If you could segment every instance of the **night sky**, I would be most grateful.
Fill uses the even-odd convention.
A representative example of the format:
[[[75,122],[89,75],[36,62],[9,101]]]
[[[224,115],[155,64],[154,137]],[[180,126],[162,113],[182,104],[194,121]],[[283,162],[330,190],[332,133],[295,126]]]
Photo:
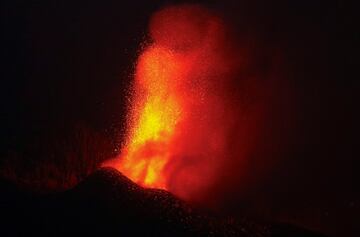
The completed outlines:
[[[240,191],[236,180],[214,196],[219,204],[218,211],[234,215],[244,212],[263,217],[297,224],[336,236],[359,236],[360,204],[357,179],[359,179],[358,164],[359,119],[358,115],[359,65],[359,39],[356,22],[358,17],[357,8],[344,1],[235,1],[189,1],[200,3],[222,15],[240,41],[255,45],[252,56],[256,59],[254,70],[266,70],[266,55],[274,48],[283,56],[282,71],[292,88],[292,109],[284,112],[290,113],[291,123],[284,126],[291,135],[276,148],[283,150],[271,173],[260,181],[250,175],[248,180],[257,180],[244,191]],[[68,146],[80,146],[75,138],[79,129],[94,138],[87,153],[97,154],[93,167],[117,154],[125,129],[126,109],[135,61],[145,39],[149,17],[158,9],[181,1],[69,1],[41,0],[37,1],[4,1],[0,2],[1,32],[1,112],[0,169],[13,170],[12,176],[15,180],[28,179],[41,166],[59,167],[59,171],[84,166],[78,163],[87,162],[87,158],[64,162],[58,157],[66,156]],[[86,176],[87,167],[70,170],[80,177]],[[276,130],[269,128],[263,139],[271,139]],[[275,117],[280,117],[284,111],[274,111]],[[230,169],[226,172],[237,172]]]

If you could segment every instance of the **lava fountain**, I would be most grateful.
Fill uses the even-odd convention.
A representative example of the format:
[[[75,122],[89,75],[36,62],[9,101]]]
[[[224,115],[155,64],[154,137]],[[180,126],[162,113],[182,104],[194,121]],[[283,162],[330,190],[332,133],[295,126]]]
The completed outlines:
[[[134,103],[131,107],[132,118],[130,124],[130,130],[129,139],[127,145],[124,149],[123,159],[118,168],[131,179],[142,186],[156,188],[161,188],[166,189],[166,178],[163,173],[164,168],[171,158],[171,153],[170,146],[175,133],[176,133],[177,125],[181,120],[183,113],[180,96],[174,87],[175,81],[180,79],[182,70],[180,59],[170,50],[160,46],[154,45],[145,50],[139,59],[137,67],[135,86],[135,99]]]
[[[204,52],[209,50],[212,43],[211,34],[218,33],[219,22],[208,11],[201,7],[192,5],[186,5],[181,7],[172,7],[164,9],[154,14],[150,23],[150,34],[153,42],[146,47],[138,59],[135,76],[133,104],[130,105],[130,118],[128,139],[120,157],[121,161],[117,168],[135,182],[145,187],[169,189],[170,181],[171,166],[185,154],[178,148],[179,140],[189,128],[187,124],[194,108],[194,101],[204,99],[199,97],[204,87],[191,76],[195,67],[199,68],[197,64],[204,58]]]
[[[189,160],[193,158],[194,154],[186,154],[198,144],[203,136],[198,134],[189,135],[190,132],[198,133],[203,124],[207,122],[203,115],[208,113],[204,109],[204,100],[211,101],[206,91],[208,86],[206,82],[209,70],[224,68],[224,62],[219,61],[219,65],[215,65],[214,56],[220,57],[215,53],[218,39],[221,35],[222,27],[220,19],[199,5],[183,5],[170,7],[160,10],[152,16],[150,23],[150,33],[151,41],[143,50],[137,61],[131,102],[129,106],[128,123],[128,129],[125,144],[120,155],[112,165],[135,182],[144,187],[159,188],[173,191],[178,182],[173,180],[180,178],[182,185],[195,185],[195,180],[198,179],[197,183],[201,183],[193,166],[189,164]],[[175,173],[178,178],[173,178]],[[216,146],[214,140],[212,146]]]
[[[193,199],[217,182],[218,171],[227,161],[227,166],[235,166],[240,167],[256,138],[262,122],[263,104],[259,102],[252,110],[245,100],[238,97],[238,86],[247,88],[244,95],[257,93],[264,97],[266,91],[254,86],[252,77],[244,76],[239,84],[238,75],[247,67],[246,51],[234,47],[222,19],[212,12],[198,5],[179,5],[165,8],[155,13],[150,20],[149,29],[150,40],[143,49],[137,60],[128,115],[127,134],[119,157],[106,164],[114,167],[135,182],[144,187],[166,189],[184,199]],[[234,157],[237,162],[229,165],[229,157]],[[269,87],[265,82],[264,88]],[[270,101],[266,98],[261,101]],[[242,169],[238,168],[236,174]]]

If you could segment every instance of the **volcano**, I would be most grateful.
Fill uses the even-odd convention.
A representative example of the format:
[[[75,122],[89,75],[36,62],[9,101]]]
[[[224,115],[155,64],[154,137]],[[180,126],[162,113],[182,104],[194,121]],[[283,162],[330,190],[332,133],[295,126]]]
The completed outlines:
[[[2,97],[0,159],[0,236],[108,235],[129,236],[318,236],[314,231],[337,237],[360,237],[359,223],[358,160],[359,95],[357,55],[358,38],[354,31],[359,14],[351,3],[340,2],[286,1],[190,1],[64,1],[48,0],[30,1],[4,0],[0,8],[2,36]]]
[[[12,236],[33,235],[42,236],[72,234],[108,235],[131,236],[231,236],[254,237],[278,237],[285,236],[294,237],[298,236],[307,237],[319,237],[323,236],[292,226],[266,223],[245,218],[227,218],[206,214],[199,210],[193,208],[170,193],[164,190],[143,188],[133,182],[116,170],[111,168],[102,168],[74,188],[65,192],[48,195],[33,195],[16,189],[14,185],[3,180],[1,184],[1,211],[2,218],[0,236]]]

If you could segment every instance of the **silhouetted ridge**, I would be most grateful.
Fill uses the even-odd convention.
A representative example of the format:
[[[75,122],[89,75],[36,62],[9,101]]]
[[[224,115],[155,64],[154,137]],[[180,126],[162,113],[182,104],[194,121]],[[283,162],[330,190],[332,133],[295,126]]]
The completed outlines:
[[[240,219],[222,218],[211,216],[193,208],[167,191],[156,189],[146,189],[139,186],[113,168],[101,168],[71,190],[61,193],[39,196],[28,195],[24,192],[14,192],[10,183],[4,183],[1,188],[2,194],[2,213],[8,220],[1,223],[0,234],[4,236],[34,235],[41,236],[67,235],[77,233],[81,235],[94,235],[105,236],[109,235],[126,236],[229,236],[252,237],[315,237],[320,235],[289,225],[276,225],[260,223],[244,218]]]

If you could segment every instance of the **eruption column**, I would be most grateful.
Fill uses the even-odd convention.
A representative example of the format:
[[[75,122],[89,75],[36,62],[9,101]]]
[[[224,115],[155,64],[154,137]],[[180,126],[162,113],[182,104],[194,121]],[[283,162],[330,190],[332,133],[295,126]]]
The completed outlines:
[[[213,180],[215,171],[219,165],[226,149],[224,145],[224,116],[223,85],[232,64],[226,54],[223,47],[229,43],[224,40],[224,26],[219,18],[201,6],[195,5],[183,5],[164,8],[153,15],[150,22],[150,35],[152,40],[143,51],[139,57],[136,64],[135,79],[129,111],[127,137],[120,156],[112,165],[135,182],[145,187],[166,189],[185,199],[189,199],[201,192],[209,186]]]

